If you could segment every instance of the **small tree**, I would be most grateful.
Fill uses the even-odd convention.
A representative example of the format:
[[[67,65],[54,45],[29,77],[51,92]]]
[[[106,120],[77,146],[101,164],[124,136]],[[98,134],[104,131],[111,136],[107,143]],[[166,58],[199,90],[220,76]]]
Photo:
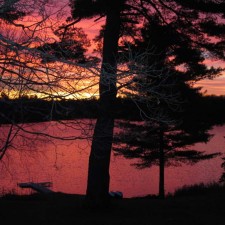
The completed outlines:
[[[174,126],[175,125],[165,125],[152,121],[146,121],[144,122],[139,122],[127,124],[128,123],[120,123],[120,127],[124,129],[124,131],[118,133],[115,137],[115,142],[114,151],[116,155],[121,155],[128,159],[138,159],[137,163],[132,164],[138,169],[149,168],[154,165],[159,166],[159,197],[164,199],[165,193],[165,187],[164,183],[165,177],[165,167],[172,166],[180,166],[183,164],[194,164],[200,161],[211,159],[219,155],[219,153],[208,154],[202,151],[194,150],[190,147],[199,142],[207,142],[211,136],[208,133],[197,128],[197,132],[189,133],[182,128],[182,124]],[[192,123],[190,126],[197,126]]]
[[[171,30],[171,24],[162,24],[158,16],[154,14],[149,20],[142,29],[141,38],[137,39],[135,43],[129,43],[132,52],[144,53],[147,49],[151,49],[152,53],[146,60],[138,61],[136,67],[141,68],[147,66],[152,69],[141,74],[140,69],[135,72],[136,76],[132,85],[128,86],[124,94],[134,100],[141,110],[142,119],[144,122],[140,124],[125,125],[125,123],[120,124],[128,129],[127,133],[122,131],[115,139],[118,143],[125,143],[125,146],[115,148],[116,152],[128,158],[140,158],[140,163],[135,164],[139,168],[143,168],[151,166],[155,164],[159,165],[159,196],[163,199],[165,195],[164,186],[164,169],[166,165],[175,165],[181,163],[195,163],[201,160],[215,157],[218,154],[205,154],[201,152],[193,150],[185,150],[186,147],[198,142],[207,142],[211,136],[207,132],[210,126],[206,121],[202,122],[201,118],[187,117],[191,110],[198,110],[198,106],[191,103],[202,97],[198,93],[199,89],[192,89],[187,81],[194,81],[211,74],[219,72],[221,70],[211,69],[204,66],[200,66],[202,59],[200,51],[192,49],[188,39],[182,39],[182,35],[176,36],[176,31]],[[191,66],[186,69],[177,70],[177,64],[167,58],[171,53],[171,45],[180,50],[173,53],[178,59],[183,58],[180,54],[181,49],[187,52],[185,58],[181,60]],[[205,123],[203,127],[201,123]]]

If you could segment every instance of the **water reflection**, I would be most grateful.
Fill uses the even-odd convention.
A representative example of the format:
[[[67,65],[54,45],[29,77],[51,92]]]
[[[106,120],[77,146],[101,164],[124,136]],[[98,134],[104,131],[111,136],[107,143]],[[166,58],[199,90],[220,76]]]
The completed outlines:
[[[74,136],[82,138],[75,141],[54,140],[40,136],[32,136],[23,132],[13,141],[13,145],[0,163],[0,177],[1,185],[0,190],[8,191],[13,189],[20,194],[27,193],[27,190],[23,190],[17,187],[17,183],[24,182],[43,182],[48,181],[53,183],[52,189],[59,192],[85,194],[89,152],[90,150],[90,140],[93,122],[82,120],[82,123],[74,123],[67,126],[53,122],[47,123],[42,123],[34,125],[28,124],[26,128],[31,131],[46,131],[51,135],[57,135],[60,137],[70,137]],[[112,158],[110,170],[111,178],[110,189],[115,191],[117,190],[122,191],[125,197],[141,196],[149,194],[156,194],[158,190],[158,168],[155,166],[149,169],[139,170],[129,164],[135,161],[126,160],[121,156],[117,157],[112,154]],[[218,157],[215,159],[201,162],[193,166],[172,167],[166,168],[165,175],[165,182],[166,192],[173,192],[176,188],[187,185],[203,182],[205,183],[219,180],[222,170],[220,166],[222,158]],[[195,149],[211,153],[220,151],[224,152],[225,140],[223,137],[225,134],[225,126],[215,127],[211,132],[216,135],[206,144],[196,144]],[[0,128],[7,133],[6,128]],[[1,137],[5,134],[2,131]]]

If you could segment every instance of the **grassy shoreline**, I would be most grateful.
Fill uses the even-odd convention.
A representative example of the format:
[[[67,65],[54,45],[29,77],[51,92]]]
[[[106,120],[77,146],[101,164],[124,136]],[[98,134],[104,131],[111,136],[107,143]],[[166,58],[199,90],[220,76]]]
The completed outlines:
[[[10,195],[0,198],[0,212],[2,224],[10,224],[14,222],[21,224],[44,224],[48,225],[79,224],[105,225],[124,224],[138,224],[142,225],[146,224],[157,225],[161,224],[170,225],[204,225],[225,225],[225,186],[214,185],[203,186],[199,189],[195,185],[196,190],[198,189],[198,193],[193,191],[193,186],[189,188],[190,192],[187,192],[188,188],[186,187],[185,192],[168,196],[165,200],[149,198],[150,197],[142,198],[112,199],[110,207],[102,209],[94,209],[86,206],[84,196],[64,194],[56,194],[49,196],[38,195],[28,196],[14,196]],[[199,192],[201,188],[202,192]]]

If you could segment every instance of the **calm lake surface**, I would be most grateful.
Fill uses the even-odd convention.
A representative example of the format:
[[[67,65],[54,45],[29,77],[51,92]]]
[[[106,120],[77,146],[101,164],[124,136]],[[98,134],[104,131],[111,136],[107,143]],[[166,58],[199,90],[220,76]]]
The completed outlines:
[[[53,182],[53,191],[78,194],[85,194],[89,152],[91,143],[90,139],[92,132],[94,121],[80,120],[65,125],[52,122],[33,124],[24,124],[22,128],[30,132],[44,132],[50,135],[56,135],[62,137],[78,136],[82,139],[66,141],[58,139],[56,140],[33,135],[20,131],[5,156],[0,163],[0,192],[7,192],[12,191],[22,194],[31,192],[27,190],[23,190],[17,186],[17,183],[24,182]],[[111,176],[110,191],[122,191],[125,197],[143,196],[150,194],[157,194],[158,190],[158,167],[155,166],[147,169],[139,170],[130,165],[135,160],[129,160],[125,159],[121,156],[119,157],[112,154],[110,172]],[[166,192],[173,192],[177,189],[185,185],[218,181],[222,173],[221,165],[222,161],[221,158],[224,154],[214,159],[200,162],[194,165],[184,165],[181,167],[167,167],[165,173],[165,184]],[[208,143],[201,143],[189,148],[208,152],[206,153],[220,152],[225,153],[225,126],[216,126],[209,132],[215,135]],[[9,130],[9,126],[1,126],[0,140],[3,140]],[[92,123],[87,125],[90,121]]]

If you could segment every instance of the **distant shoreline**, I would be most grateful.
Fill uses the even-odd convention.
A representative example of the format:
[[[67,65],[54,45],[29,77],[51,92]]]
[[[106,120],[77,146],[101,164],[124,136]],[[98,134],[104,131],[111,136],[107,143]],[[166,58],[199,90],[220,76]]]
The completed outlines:
[[[35,123],[42,122],[63,120],[84,119],[96,119],[98,116],[99,107],[99,103],[97,99],[82,100],[71,100],[49,101],[44,100],[36,98],[31,98],[25,97],[18,99],[0,99],[0,124],[25,123]],[[215,125],[225,123],[225,96],[204,96],[199,102],[198,98],[194,103],[190,102],[189,111],[195,114],[195,112],[202,116],[203,120],[207,121],[208,120]],[[137,106],[133,100],[126,98],[117,98],[117,99],[113,113],[115,119],[122,119],[134,121],[142,121],[143,119],[141,115],[140,110]],[[141,104],[143,103],[138,103],[140,107],[144,110],[146,109],[146,105]]]

